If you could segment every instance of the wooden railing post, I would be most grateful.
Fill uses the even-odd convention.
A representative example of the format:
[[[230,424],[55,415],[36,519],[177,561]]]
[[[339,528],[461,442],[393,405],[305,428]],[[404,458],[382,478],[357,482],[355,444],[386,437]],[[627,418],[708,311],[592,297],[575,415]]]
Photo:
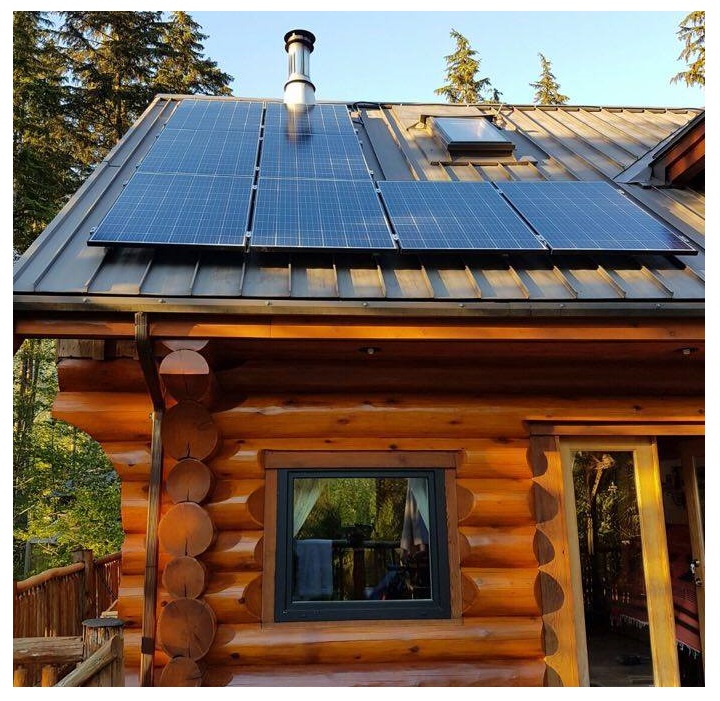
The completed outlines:
[[[122,632],[124,621],[111,618],[95,618],[83,621],[83,660],[87,660],[95,652],[116,635],[122,637]],[[88,686],[101,687],[118,686],[124,686],[124,668],[122,646],[119,656],[85,684]]]
[[[84,581],[83,602],[79,613],[81,618],[89,617],[93,617],[97,615],[96,604],[95,570],[93,552],[89,549],[77,549],[72,552],[72,558],[73,562],[82,562],[84,565]]]
[[[18,666],[14,671],[13,682],[13,687],[26,687],[28,683],[28,671],[26,667],[22,666]]]

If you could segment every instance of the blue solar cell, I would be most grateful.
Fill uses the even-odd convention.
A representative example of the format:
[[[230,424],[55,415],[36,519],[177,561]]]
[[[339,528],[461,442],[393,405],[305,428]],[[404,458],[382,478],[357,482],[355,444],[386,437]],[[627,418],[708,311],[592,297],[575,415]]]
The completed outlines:
[[[266,108],[265,121],[265,131],[282,131],[289,134],[326,133],[355,134],[354,128],[347,109],[345,105],[319,104],[298,110],[289,108],[281,103],[268,103]]]
[[[220,130],[216,131],[165,128],[141,163],[139,171],[159,173],[177,173],[215,175],[253,176],[258,146],[258,132]]]
[[[328,248],[385,250],[394,248],[393,240],[372,182],[331,180],[271,179],[261,177],[257,191],[250,245],[256,248]]]
[[[121,194],[89,240],[93,244],[240,246],[244,244],[252,182],[251,177],[219,177],[178,174],[157,174],[137,172],[124,188]]]
[[[217,100],[185,98],[179,101],[178,105],[168,120],[168,127],[175,129],[190,129],[255,131],[259,129],[262,111],[262,102],[246,102],[234,100]]]
[[[394,229],[398,237],[401,248],[408,250],[420,250],[537,251],[546,249],[540,241],[489,183],[472,182],[380,181],[379,186]]]
[[[303,178],[353,180],[370,180],[370,176],[356,135],[326,134],[313,133],[290,136],[280,131],[265,132],[262,149],[260,167],[260,176],[274,178]]]
[[[499,188],[529,223],[547,242],[553,251],[620,251],[630,253],[695,253],[694,249],[673,234],[669,229],[645,212],[615,188],[604,182],[585,182],[563,181],[559,182],[516,182],[498,184]]]

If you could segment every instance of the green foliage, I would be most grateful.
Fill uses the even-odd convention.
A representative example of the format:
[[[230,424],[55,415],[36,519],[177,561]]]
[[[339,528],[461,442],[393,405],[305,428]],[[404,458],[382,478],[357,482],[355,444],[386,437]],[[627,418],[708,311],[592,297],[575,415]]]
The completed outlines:
[[[69,94],[64,79],[65,61],[53,38],[46,12],[13,12],[13,244],[16,252],[23,252],[45,227],[80,183],[75,166],[71,121],[64,108]]]
[[[55,361],[55,342],[47,340],[27,340],[14,359],[13,488],[14,577],[23,577],[25,542],[31,538],[56,539],[56,545],[44,544],[45,555],[37,569],[66,564],[70,561],[70,551],[79,547],[90,548],[98,555],[116,552],[122,543],[119,481],[115,472],[99,445],[83,432],[63,422],[54,420],[49,412],[57,390],[57,377]]]
[[[164,29],[163,38],[166,54],[159,63],[155,80],[157,92],[185,94],[231,95],[231,90],[229,85],[233,78],[219,69],[216,62],[203,57],[203,41],[208,37],[201,32],[201,27],[185,12],[177,11],[172,13]]]
[[[687,69],[678,73],[671,79],[672,84],[683,80],[688,87],[696,85],[705,86],[705,11],[692,11],[681,21],[677,33],[678,39],[684,43],[684,47],[677,59],[686,62]]]
[[[535,104],[548,105],[561,105],[565,104],[569,101],[569,97],[560,93],[560,86],[551,69],[551,62],[541,53],[538,54],[541,62],[541,74],[538,81],[530,84],[535,90],[535,94],[533,100]]]
[[[167,21],[161,12],[95,11],[66,11],[56,13],[34,12],[15,12],[13,16],[13,101],[14,245],[16,253],[22,253],[42,231],[89,174],[96,163],[100,162],[146,108],[156,93],[164,92],[216,94],[227,95],[232,77],[218,69],[214,62],[204,57],[200,28],[186,12],[174,12]]]
[[[468,104],[486,101],[491,102],[498,102],[501,93],[492,87],[489,78],[476,78],[480,68],[480,59],[475,58],[479,53],[472,49],[468,39],[453,28],[449,34],[456,41],[456,48],[453,53],[444,57],[447,65],[446,72],[446,84],[435,90],[435,94],[443,96],[450,103],[461,103]],[[486,99],[485,92],[490,92],[490,99]]]

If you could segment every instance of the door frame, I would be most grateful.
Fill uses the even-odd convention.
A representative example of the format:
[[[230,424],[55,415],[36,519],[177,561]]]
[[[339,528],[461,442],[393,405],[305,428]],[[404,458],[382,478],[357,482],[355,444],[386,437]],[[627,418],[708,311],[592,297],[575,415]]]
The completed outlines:
[[[589,685],[589,672],[584,620],[584,609],[574,488],[572,477],[573,450],[632,452],[634,462],[636,491],[640,520],[641,538],[646,589],[654,683],[655,686],[680,686],[680,681],[671,582],[664,517],[657,445],[654,437],[642,436],[586,436],[560,436],[558,443],[562,467],[565,516],[572,592],[576,622],[576,651],[580,685]]]
[[[683,478],[692,554],[700,563],[696,568],[696,573],[702,583],[696,586],[696,591],[701,647],[704,662],[705,639],[705,566],[704,526],[698,488],[696,472],[696,458],[700,456],[705,457],[705,442],[703,438],[682,441],[680,450]]]

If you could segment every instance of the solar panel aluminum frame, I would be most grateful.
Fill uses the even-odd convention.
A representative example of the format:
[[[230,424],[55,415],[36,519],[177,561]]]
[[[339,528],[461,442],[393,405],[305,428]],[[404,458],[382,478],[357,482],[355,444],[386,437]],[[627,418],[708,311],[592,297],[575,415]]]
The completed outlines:
[[[698,252],[682,234],[672,231],[670,225],[649,213],[634,201],[626,192],[603,181],[548,181],[543,183],[526,182],[497,183],[496,186],[503,196],[521,217],[548,246],[551,253],[556,253],[560,255],[575,254],[633,255],[697,255]],[[552,244],[552,236],[545,232],[540,231],[529,212],[522,210],[521,205],[512,200],[512,190],[517,187],[531,189],[531,186],[550,186],[558,189],[567,184],[583,186],[601,185],[609,189],[620,197],[629,205],[660,227],[666,230],[669,235],[680,242],[684,246],[676,248],[631,248],[627,247],[623,248],[556,246]]]
[[[248,181],[247,200],[246,204],[244,225],[241,234],[238,238],[238,243],[174,242],[170,240],[162,241],[147,241],[113,240],[98,238],[96,233],[102,230],[103,224],[125,192],[125,188],[130,184],[136,175],[171,175],[162,173],[140,173],[136,171],[132,178],[125,183],[122,191],[114,201],[97,226],[91,229],[87,245],[92,246],[135,248],[156,248],[160,247],[178,249],[206,249],[236,251],[240,249],[247,251],[249,236],[249,225],[252,213],[253,200],[256,188],[253,182],[253,178],[249,176],[212,176],[202,175],[192,176],[184,174],[179,174],[183,177],[189,177],[239,179]]]

